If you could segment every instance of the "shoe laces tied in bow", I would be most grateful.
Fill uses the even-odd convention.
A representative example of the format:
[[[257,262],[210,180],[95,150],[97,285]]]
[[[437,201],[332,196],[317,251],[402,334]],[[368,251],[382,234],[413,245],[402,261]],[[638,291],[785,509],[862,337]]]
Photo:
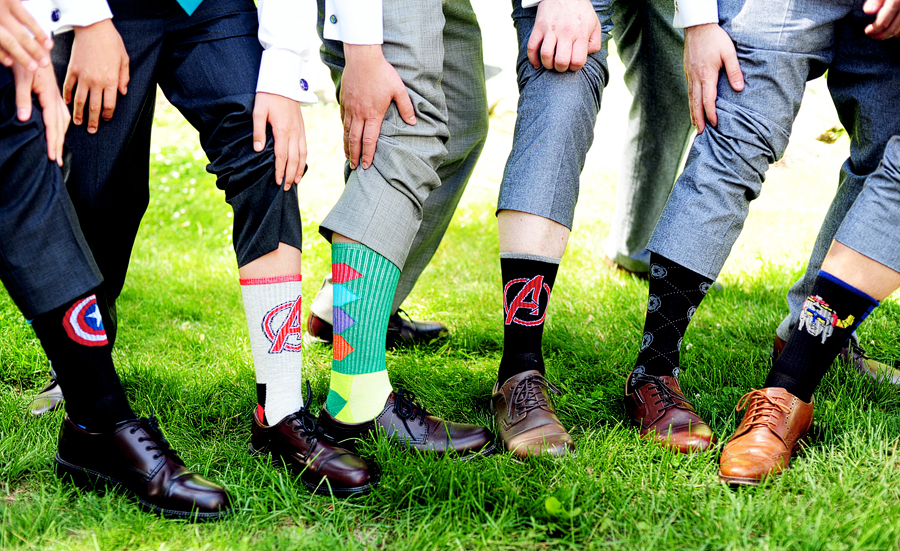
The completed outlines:
[[[415,394],[403,388],[398,387],[395,393],[395,399],[393,409],[395,414],[406,422],[410,421],[414,421],[418,418],[420,425],[424,425],[425,417],[428,413],[425,407],[416,402]]]
[[[517,415],[526,413],[535,409],[544,409],[548,411],[552,411],[542,390],[544,388],[557,395],[562,395],[561,391],[551,383],[543,375],[533,375],[523,379],[516,384],[511,393],[510,400],[512,406]]]
[[[636,389],[644,384],[648,384],[652,385],[653,391],[651,395],[659,399],[652,405],[655,405],[662,403],[665,408],[682,404],[687,406],[693,408],[693,404],[683,396],[665,384],[661,377],[643,373],[633,373],[631,380],[632,388]]]
[[[779,400],[780,397],[771,397],[762,390],[758,389],[754,389],[742,396],[735,408],[737,412],[747,409],[746,420],[749,429],[758,426],[765,426],[774,432],[776,429],[776,421],[774,418],[777,411],[785,415],[791,412],[790,408]]]
[[[306,380],[306,384],[307,396],[303,406],[296,412],[288,416],[287,422],[292,425],[292,430],[301,433],[301,436],[305,436],[308,443],[313,443],[317,440],[321,433],[316,418],[309,410],[312,394],[310,381]]]

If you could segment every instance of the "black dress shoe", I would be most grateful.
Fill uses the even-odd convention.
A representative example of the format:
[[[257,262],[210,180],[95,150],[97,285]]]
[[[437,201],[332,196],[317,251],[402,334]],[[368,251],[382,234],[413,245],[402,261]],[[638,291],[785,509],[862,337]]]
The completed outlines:
[[[402,317],[403,310],[398,310],[398,312],[390,316],[387,331],[386,348],[391,349],[403,346],[411,346],[419,344],[427,344],[439,339],[446,338],[449,334],[447,327],[436,321],[418,321]],[[333,325],[310,312],[307,322],[307,331],[304,341],[308,344],[316,343],[331,344],[333,340]]]
[[[81,428],[66,416],[61,429],[58,450],[55,460],[57,474],[82,486],[92,486],[99,482],[122,488],[135,496],[142,507],[163,516],[201,520],[217,519],[230,512],[230,500],[224,488],[187,469],[161,432],[155,416],[123,423],[110,432],[92,433]]]
[[[286,417],[273,426],[265,426],[255,412],[252,417],[250,451],[254,454],[270,453],[296,473],[300,474],[300,480],[312,493],[345,497],[368,493],[377,485],[379,478],[363,459],[336,444],[318,429],[315,417],[309,412],[308,403],[299,411]]]
[[[415,402],[415,397],[411,392],[399,388],[388,396],[384,410],[373,420],[363,423],[352,424],[340,422],[334,418],[323,408],[318,418],[319,426],[330,438],[344,446],[354,450],[358,440],[380,434],[409,448],[435,454],[443,454],[450,453],[467,458],[479,455],[490,455],[496,451],[491,432],[485,427],[446,421],[427,412],[425,408]]]

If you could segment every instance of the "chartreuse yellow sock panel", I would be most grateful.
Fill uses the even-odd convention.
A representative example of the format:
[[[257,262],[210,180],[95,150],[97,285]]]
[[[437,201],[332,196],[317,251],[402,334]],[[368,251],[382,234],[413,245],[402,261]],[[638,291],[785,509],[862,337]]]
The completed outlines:
[[[361,244],[333,243],[332,248],[333,307],[333,359],[329,393],[326,402],[326,410],[339,421],[347,423],[358,423],[371,420],[382,411],[392,388],[386,369],[385,354],[388,320],[400,273],[395,265],[371,249]]]

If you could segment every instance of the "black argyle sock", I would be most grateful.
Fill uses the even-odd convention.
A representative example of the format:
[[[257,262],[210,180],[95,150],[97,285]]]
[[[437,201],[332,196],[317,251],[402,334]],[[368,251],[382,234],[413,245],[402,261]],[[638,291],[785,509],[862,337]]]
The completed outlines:
[[[49,312],[37,316],[33,321],[32,325],[52,365],[58,382],[64,394],[67,414],[73,421],[91,431],[98,432],[109,431],[116,423],[136,417],[131,409],[113,363],[111,355],[112,348],[104,327],[109,318],[108,308],[101,288],[97,288],[66,304]]]
[[[815,281],[811,295],[804,302],[797,325],[793,330],[784,349],[775,361],[765,383],[765,387],[781,387],[805,402],[809,402],[815,389],[842,348],[856,328],[880,302],[867,294],[824,271],[820,271]]]
[[[498,380],[501,384],[514,375],[529,370],[536,370],[544,374],[544,363],[541,346],[545,318],[553,285],[557,274],[560,259],[536,255],[513,253],[500,253],[503,284],[504,318],[504,349],[498,372]]]
[[[641,347],[636,363],[635,371],[657,376],[677,376],[682,339],[694,313],[711,286],[713,280],[675,263],[656,253],[651,253],[651,266],[649,280],[649,295],[647,311]]]

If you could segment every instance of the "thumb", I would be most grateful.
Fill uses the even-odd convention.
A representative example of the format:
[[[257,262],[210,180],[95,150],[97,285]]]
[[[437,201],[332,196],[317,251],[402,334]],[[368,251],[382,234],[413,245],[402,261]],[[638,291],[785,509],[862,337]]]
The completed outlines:
[[[742,91],[744,87],[744,81],[741,69],[735,51],[732,49],[723,56],[724,68],[731,87],[736,91]]]
[[[259,105],[259,101],[258,100],[252,114],[253,126],[253,145],[254,151],[259,152],[263,150],[266,140],[267,110],[265,107]]]
[[[588,41],[588,54],[594,53],[600,50],[602,46],[602,26],[598,21],[591,34]]]
[[[410,125],[416,125],[415,109],[404,85],[401,91],[395,92],[393,98],[396,103],[400,115],[405,122]]]

